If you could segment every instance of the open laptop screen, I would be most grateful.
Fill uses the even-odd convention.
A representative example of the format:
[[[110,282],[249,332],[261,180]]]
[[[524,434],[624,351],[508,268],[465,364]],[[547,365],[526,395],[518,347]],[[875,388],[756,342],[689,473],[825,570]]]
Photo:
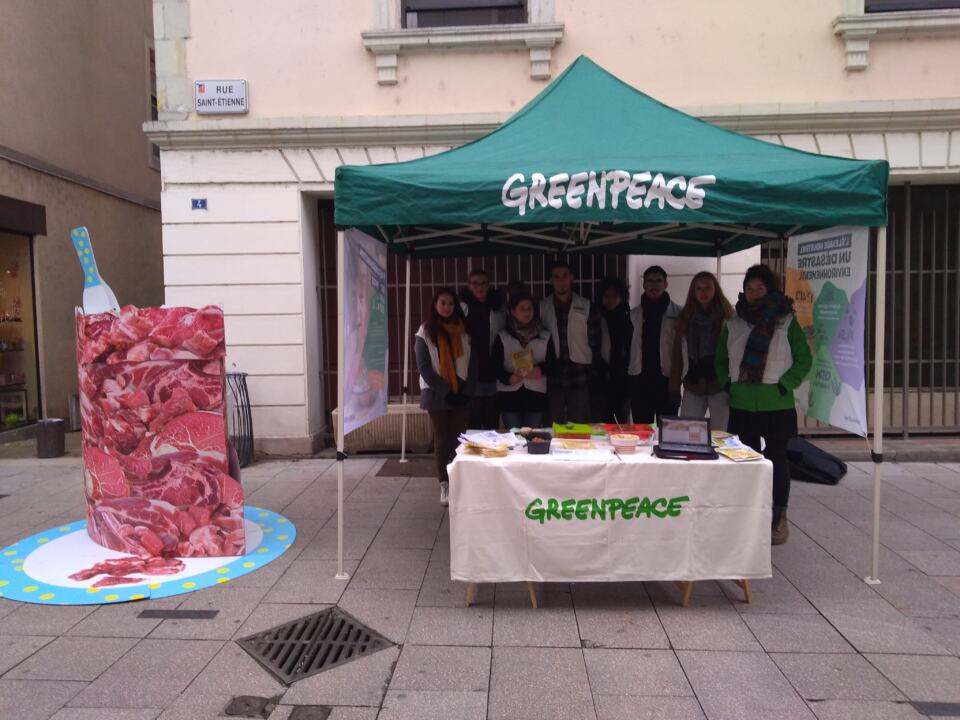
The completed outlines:
[[[711,447],[709,420],[702,418],[693,418],[663,416],[659,417],[659,443],[662,448],[669,450],[692,451],[708,451]]]

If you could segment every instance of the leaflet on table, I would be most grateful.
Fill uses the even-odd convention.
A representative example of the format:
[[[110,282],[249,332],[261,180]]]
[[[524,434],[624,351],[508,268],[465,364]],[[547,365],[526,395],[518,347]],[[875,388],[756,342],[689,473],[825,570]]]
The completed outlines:
[[[741,462],[758,460],[762,460],[764,456],[743,443],[738,436],[725,433],[718,437],[719,431],[712,434],[713,444],[716,449],[717,453],[735,462]]]
[[[509,448],[520,446],[524,443],[511,431],[500,433],[495,431],[481,430],[468,430],[457,437],[460,442],[480,448],[497,449],[505,446]]]

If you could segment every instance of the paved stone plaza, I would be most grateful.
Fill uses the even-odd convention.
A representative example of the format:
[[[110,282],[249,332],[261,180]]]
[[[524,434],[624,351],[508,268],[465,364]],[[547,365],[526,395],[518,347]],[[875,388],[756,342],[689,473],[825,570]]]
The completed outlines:
[[[335,581],[336,468],[331,460],[263,461],[243,471],[248,503],[281,512],[297,523],[297,544],[272,565],[224,585],[166,600],[97,607],[49,607],[0,601],[0,718],[14,720],[191,720],[218,717],[234,695],[278,697],[270,720],[286,720],[298,705],[333,706],[331,720],[469,720],[725,718],[875,720],[960,716],[960,464],[906,463],[885,465],[882,584],[872,588],[861,581],[869,565],[870,465],[856,462],[838,488],[794,483],[789,544],[773,549],[774,578],[754,582],[754,603],[746,606],[733,583],[698,583],[689,608],[680,608],[672,584],[548,585],[541,588],[541,609],[531,610],[524,586],[481,586],[475,607],[463,608],[464,587],[449,580],[448,518],[437,502],[436,479],[376,477],[383,460],[360,458],[346,464],[346,553],[350,582]],[[396,646],[284,688],[234,643],[236,639],[336,603],[395,642]],[[0,546],[84,515],[79,461],[68,458],[54,461],[7,459],[0,463]],[[137,619],[144,608],[219,610],[208,620]]]

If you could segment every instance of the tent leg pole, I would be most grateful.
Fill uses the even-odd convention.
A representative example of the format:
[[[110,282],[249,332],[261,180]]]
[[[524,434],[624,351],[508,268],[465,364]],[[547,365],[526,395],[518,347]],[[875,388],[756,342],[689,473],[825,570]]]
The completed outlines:
[[[721,252],[718,248],[717,253],[716,272],[716,276],[718,283],[721,279],[722,263],[722,257]]]
[[[882,227],[877,230],[876,251],[876,279],[875,286],[876,308],[875,318],[874,387],[873,409],[874,413],[872,458],[874,466],[872,548],[871,573],[865,580],[866,584],[875,585],[880,584],[879,573],[881,494],[882,481],[883,406],[885,320],[886,228]]]
[[[344,298],[345,272],[344,231],[337,231],[337,315],[338,359],[337,390],[338,421],[336,430],[337,452],[337,571],[335,576],[336,580],[349,580],[350,576],[344,569],[343,553],[344,497],[343,466],[345,461],[344,446],[344,389],[345,357],[344,324]]]
[[[402,391],[401,441],[401,454],[400,463],[408,462],[405,456],[406,445],[407,412],[409,347],[411,310],[410,305],[411,270],[411,260],[409,254],[406,259],[405,313],[404,334],[403,345],[404,349],[402,366],[403,370],[403,375],[401,383]]]

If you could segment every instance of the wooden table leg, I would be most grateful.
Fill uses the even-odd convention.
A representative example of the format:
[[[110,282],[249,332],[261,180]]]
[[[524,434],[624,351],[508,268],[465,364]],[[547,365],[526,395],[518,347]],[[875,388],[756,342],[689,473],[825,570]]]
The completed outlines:
[[[476,592],[476,583],[467,583],[466,593],[465,606],[470,607],[475,598]]]
[[[687,607],[689,602],[693,587],[693,581],[675,581],[676,584],[681,593],[681,598],[680,603],[682,607]]]
[[[527,585],[528,593],[530,599],[531,605],[534,609],[538,609],[538,604],[534,585],[532,581],[527,581]]]
[[[735,584],[736,584],[743,590],[745,602],[748,604],[752,604],[752,592],[749,583],[749,579],[742,579],[740,580],[734,580]]]

